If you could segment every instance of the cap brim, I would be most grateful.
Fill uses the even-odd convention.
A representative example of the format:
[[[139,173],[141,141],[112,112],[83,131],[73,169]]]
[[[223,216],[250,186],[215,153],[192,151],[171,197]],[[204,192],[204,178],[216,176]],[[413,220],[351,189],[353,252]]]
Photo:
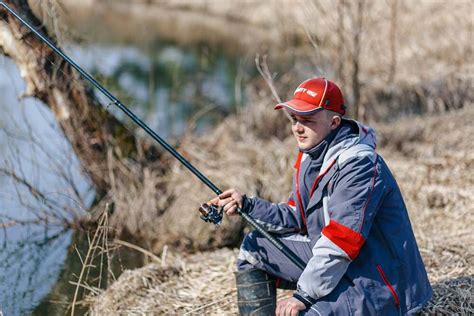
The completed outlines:
[[[292,100],[277,104],[274,108],[274,110],[278,110],[284,108],[291,112],[295,113],[299,115],[309,115],[317,112],[323,110],[323,108],[321,107],[315,107],[315,105],[301,100],[294,99]]]

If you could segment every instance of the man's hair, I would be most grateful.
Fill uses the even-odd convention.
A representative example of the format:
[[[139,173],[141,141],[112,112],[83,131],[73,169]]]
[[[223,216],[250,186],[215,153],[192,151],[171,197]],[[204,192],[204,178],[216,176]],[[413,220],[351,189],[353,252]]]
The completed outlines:
[[[326,114],[329,119],[332,119],[333,116],[337,116],[341,117],[342,120],[342,115],[340,113],[333,111],[325,109]]]

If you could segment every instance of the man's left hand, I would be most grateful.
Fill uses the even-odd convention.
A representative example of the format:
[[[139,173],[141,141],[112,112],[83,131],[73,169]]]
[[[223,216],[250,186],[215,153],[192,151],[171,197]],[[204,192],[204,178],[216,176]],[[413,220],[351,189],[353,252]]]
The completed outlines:
[[[291,297],[290,298],[282,300],[277,303],[276,312],[276,316],[297,316],[299,312],[307,308],[305,307],[307,306],[300,301],[295,298]]]

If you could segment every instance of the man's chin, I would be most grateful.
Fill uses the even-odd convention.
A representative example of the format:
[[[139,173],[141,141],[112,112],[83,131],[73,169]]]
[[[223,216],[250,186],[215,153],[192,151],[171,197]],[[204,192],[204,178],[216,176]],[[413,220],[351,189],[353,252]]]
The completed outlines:
[[[308,149],[309,149],[308,145],[304,144],[300,144],[299,142],[298,146],[300,151],[304,151]]]
[[[298,142],[298,146],[300,151],[304,151],[309,150],[318,144],[302,143]]]

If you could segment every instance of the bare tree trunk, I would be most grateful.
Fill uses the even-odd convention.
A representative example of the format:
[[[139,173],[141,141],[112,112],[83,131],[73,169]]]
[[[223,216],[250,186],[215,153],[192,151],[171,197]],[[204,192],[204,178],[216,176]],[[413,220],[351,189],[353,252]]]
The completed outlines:
[[[356,6],[356,10],[351,14],[353,30],[353,36],[352,40],[353,44],[352,59],[352,86],[354,109],[354,115],[357,120],[361,117],[362,111],[360,102],[361,96],[361,88],[359,74],[360,61],[361,41],[361,36],[363,28],[364,6],[366,0],[358,0]]]
[[[26,90],[22,97],[30,96],[38,99],[45,103],[54,114],[65,136],[69,141],[82,166],[89,176],[96,187],[99,196],[103,195],[110,187],[110,169],[107,160],[107,152],[112,150],[113,156],[117,160],[129,160],[138,161],[146,149],[140,147],[134,135],[119,121],[102,107],[95,98],[92,91],[79,76],[77,72],[17,20],[4,10],[0,9],[0,52],[9,57],[16,63],[27,86]],[[26,0],[5,0],[6,3],[44,34],[48,35],[42,24],[33,14]],[[115,174],[119,174],[123,168],[117,166],[111,171]]]
[[[388,79],[388,85],[394,82],[396,74],[397,61],[396,40],[398,20],[398,0],[391,0],[391,4],[390,33],[390,52],[391,58]]]
[[[344,14],[346,5],[345,0],[339,0],[337,6],[337,41],[338,57],[336,73],[337,77],[341,81],[341,86],[345,86],[345,68],[344,66],[346,62],[346,51],[345,53],[346,45],[344,35],[345,31],[344,22]]]

